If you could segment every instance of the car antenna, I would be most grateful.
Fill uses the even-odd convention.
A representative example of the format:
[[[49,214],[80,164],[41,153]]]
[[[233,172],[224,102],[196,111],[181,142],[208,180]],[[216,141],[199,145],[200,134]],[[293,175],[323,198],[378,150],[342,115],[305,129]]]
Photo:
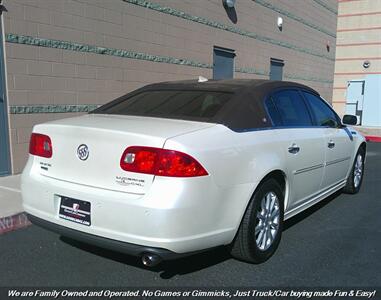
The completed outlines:
[[[208,80],[208,79],[202,76],[199,76],[198,78],[198,82],[207,82]]]

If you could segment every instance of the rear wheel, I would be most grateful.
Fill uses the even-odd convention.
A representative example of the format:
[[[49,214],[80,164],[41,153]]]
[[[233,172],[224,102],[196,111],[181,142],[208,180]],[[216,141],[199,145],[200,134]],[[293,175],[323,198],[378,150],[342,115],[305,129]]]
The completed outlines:
[[[283,203],[284,197],[283,192],[278,182],[273,179],[267,180],[258,187],[251,200],[243,218],[236,236],[231,246],[231,255],[237,259],[253,263],[262,263],[272,256],[279,244],[281,237],[283,226],[283,218],[284,210]]]
[[[361,187],[362,182],[363,178],[364,170],[365,152],[363,148],[360,148],[357,153],[350,173],[348,177],[346,185],[343,190],[346,193],[353,194],[358,193]]]

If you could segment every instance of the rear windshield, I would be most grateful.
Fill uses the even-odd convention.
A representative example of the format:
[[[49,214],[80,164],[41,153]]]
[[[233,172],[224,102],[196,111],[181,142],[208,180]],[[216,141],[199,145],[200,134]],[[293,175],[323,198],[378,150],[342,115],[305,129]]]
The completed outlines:
[[[214,117],[221,108],[228,102],[231,97],[230,93],[223,92],[203,91],[186,91],[162,90],[160,91],[146,91],[135,95],[128,98],[104,105],[94,111],[93,113],[104,114],[129,115],[156,117],[187,119],[196,119],[208,120]]]

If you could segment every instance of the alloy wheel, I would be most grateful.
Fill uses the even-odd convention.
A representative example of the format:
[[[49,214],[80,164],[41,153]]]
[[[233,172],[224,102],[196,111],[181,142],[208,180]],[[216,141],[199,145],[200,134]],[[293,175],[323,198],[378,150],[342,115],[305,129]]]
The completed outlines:
[[[255,232],[256,245],[260,250],[265,251],[271,246],[275,239],[278,233],[279,227],[280,217],[280,213],[279,200],[277,196],[274,192],[269,192],[261,199],[261,205],[257,213]]]
[[[362,155],[358,154],[356,160],[354,170],[354,187],[357,188],[360,184],[362,178],[363,168],[363,160]]]

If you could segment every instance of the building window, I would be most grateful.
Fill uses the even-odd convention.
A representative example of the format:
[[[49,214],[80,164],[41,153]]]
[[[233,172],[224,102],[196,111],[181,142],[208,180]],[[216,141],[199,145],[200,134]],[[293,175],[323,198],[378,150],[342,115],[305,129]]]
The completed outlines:
[[[213,79],[229,79],[233,78],[234,74],[234,65],[235,51],[231,49],[224,48],[218,47],[215,46],[213,50]]]
[[[283,75],[283,71],[284,61],[280,59],[271,58],[270,61],[270,80],[282,80]]]

